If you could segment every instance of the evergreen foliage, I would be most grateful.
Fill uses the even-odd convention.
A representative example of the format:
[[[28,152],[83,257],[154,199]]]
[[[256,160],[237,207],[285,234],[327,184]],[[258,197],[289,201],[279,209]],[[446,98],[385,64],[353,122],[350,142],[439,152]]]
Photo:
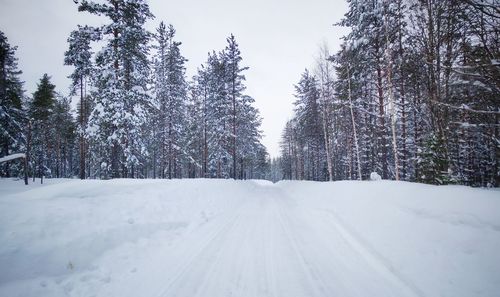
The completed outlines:
[[[70,95],[80,97],[74,111],[69,97],[58,94],[47,73],[42,77],[32,98],[25,97],[15,54],[17,48],[10,45],[4,33],[0,31],[0,157],[19,152],[26,152],[32,177],[129,178],[266,178],[271,180],[290,179],[325,181],[349,179],[367,179],[376,171],[384,178],[438,184],[456,183],[477,186],[500,186],[500,42],[498,9],[484,1],[474,0],[460,1],[348,0],[349,10],[338,25],[351,28],[337,54],[331,54],[325,45],[320,48],[316,65],[303,73],[294,87],[294,116],[285,124],[280,145],[282,155],[271,161],[262,143],[261,118],[253,98],[246,93],[246,67],[234,34],[227,37],[225,47],[219,51],[211,51],[192,79],[186,78],[186,61],[174,27],[161,21],[154,34],[145,30],[145,24],[154,18],[145,0],[76,1],[78,10],[101,17],[105,24],[95,27],[80,24],[69,36],[63,64],[72,66]],[[0,176],[20,176],[19,163],[0,164]]]
[[[304,99],[296,110],[295,117],[284,127],[281,157],[274,162],[281,165],[283,177],[289,179],[368,179],[371,172],[378,172],[386,179],[398,179],[436,184],[458,183],[475,186],[500,186],[500,147],[499,143],[500,83],[498,9],[482,1],[426,1],[349,0],[349,12],[339,24],[351,28],[337,54],[330,57],[323,55],[317,66],[317,78],[324,82],[326,64],[336,68],[335,92],[325,92],[324,83],[320,83],[322,112],[314,112],[314,118],[324,124],[325,144],[319,148],[319,162],[310,148],[317,144],[309,139],[319,139],[317,129],[312,127]],[[309,168],[326,164],[330,173],[322,173],[318,176],[309,174]],[[299,85],[304,94],[304,75]]]
[[[17,47],[10,45],[7,38],[4,33],[0,30],[0,157],[6,156],[10,154],[20,152],[25,150],[26,141],[24,131],[24,127],[26,123],[26,115],[23,109],[24,94],[23,83],[19,77],[22,72],[18,69],[17,60],[15,54]],[[8,162],[0,165],[0,176],[6,177],[19,175],[20,171],[18,166]]]

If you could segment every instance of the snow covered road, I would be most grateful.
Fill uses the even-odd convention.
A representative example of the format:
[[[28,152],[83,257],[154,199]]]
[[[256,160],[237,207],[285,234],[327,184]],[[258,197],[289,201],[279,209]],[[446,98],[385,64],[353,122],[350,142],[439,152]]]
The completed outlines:
[[[0,239],[7,244],[0,248],[0,296],[261,296],[494,296],[500,289],[500,258],[497,252],[500,247],[500,192],[456,187],[434,187],[407,183],[381,182],[308,183],[284,182],[276,184],[258,181],[123,181],[72,181],[23,192],[13,189],[0,199]],[[54,207],[59,211],[43,212]],[[39,263],[49,267],[36,267]]]
[[[151,275],[162,275],[154,280],[146,287],[155,289],[148,292],[147,296],[369,296],[418,296],[417,291],[407,285],[380,263],[367,251],[359,248],[360,244],[340,225],[332,213],[319,214],[302,210],[279,187],[261,186],[253,199],[249,199],[234,212],[218,218],[212,223],[194,233],[167,252],[169,256],[159,270],[145,271],[141,281]],[[131,296],[144,295],[144,288],[138,282],[137,289]],[[105,295],[111,295],[117,288],[111,287]],[[128,289],[118,295],[130,293]]]

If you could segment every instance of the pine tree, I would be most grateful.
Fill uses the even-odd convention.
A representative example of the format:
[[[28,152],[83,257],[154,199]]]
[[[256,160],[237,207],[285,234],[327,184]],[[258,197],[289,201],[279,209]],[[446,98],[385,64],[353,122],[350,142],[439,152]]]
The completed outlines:
[[[185,123],[186,127],[186,133],[185,137],[186,143],[186,154],[188,170],[187,176],[191,178],[200,177],[206,177],[205,151],[204,138],[206,129],[205,126],[205,118],[202,89],[198,84],[198,79],[195,75],[191,84],[190,83],[188,100],[186,106],[186,119]]]
[[[158,135],[161,158],[161,178],[169,177],[168,178],[180,177],[181,173],[181,160],[185,152],[181,149],[184,145],[185,107],[187,96],[187,84],[185,78],[185,67],[184,65],[187,60],[180,54],[180,47],[181,43],[173,40],[175,33],[175,29],[170,25],[167,29],[162,21],[157,30],[156,38],[157,43],[156,47],[157,51],[154,64],[155,80],[154,88],[156,96],[155,100],[158,107]]]
[[[227,94],[226,81],[226,62],[223,54],[212,52],[208,57],[206,71],[207,69],[208,81],[206,107],[208,116],[207,125],[208,130],[207,135],[207,144],[209,153],[208,158],[208,171],[211,177],[226,178],[230,177],[228,165],[231,159],[229,147],[231,136],[230,124],[231,122],[231,102]]]
[[[192,92],[193,103],[192,107],[189,111],[198,115],[190,117],[192,121],[190,126],[192,130],[199,126],[198,131],[193,133],[188,141],[194,144],[197,140],[197,136],[200,135],[201,149],[201,177],[210,177],[209,168],[209,138],[211,138],[211,130],[209,124],[211,121],[211,109],[208,103],[209,95],[209,76],[208,63],[206,67],[202,65],[198,70],[198,74],[193,79]],[[199,123],[194,120],[195,118],[199,118]],[[195,159],[195,155],[190,157]]]
[[[42,184],[44,175],[51,175],[50,164],[51,159],[49,157],[52,153],[53,149],[52,145],[53,135],[53,125],[56,124],[51,121],[55,103],[55,86],[50,81],[50,77],[46,74],[44,74],[39,83],[37,89],[33,95],[33,99],[29,108],[29,113],[32,129],[31,133],[32,143],[32,155],[34,159],[34,176],[40,177]]]
[[[242,92],[246,89],[243,83],[245,76],[241,73],[249,68],[247,67],[241,67],[240,63],[242,59],[240,51],[235,39],[234,35],[231,34],[227,39],[227,45],[223,53],[225,64],[227,90],[227,94],[231,102],[231,108],[230,113],[231,119],[230,123],[231,129],[230,133],[232,166],[231,177],[235,179],[237,178],[237,160],[238,154],[237,140],[240,135],[238,128],[237,118],[241,115],[238,114],[243,105],[249,103],[242,102]]]
[[[301,173],[305,179],[312,180],[324,180],[323,169],[326,167],[324,163],[324,140],[323,131],[321,127],[321,117],[319,109],[319,93],[316,76],[310,74],[306,68],[299,82],[295,87],[296,92],[295,111],[297,120],[299,127],[299,133],[304,142],[299,145],[299,149],[305,156],[303,166],[304,172]]]
[[[85,101],[87,83],[92,73],[94,65],[93,66],[92,59],[93,53],[91,49],[91,42],[96,41],[100,39],[100,34],[97,29],[86,26],[78,26],[77,30],[71,32],[69,39],[68,37],[69,48],[65,53],[64,65],[71,65],[75,67],[74,71],[70,76],[72,83],[72,94],[76,94],[79,87],[80,102],[78,111],[79,117],[79,125],[78,129],[79,139],[79,174],[81,180],[86,178],[85,168],[86,166],[86,160],[85,137],[84,132],[86,128],[87,122],[86,114],[89,113],[84,109],[87,105]]]
[[[58,178],[69,178],[73,177],[73,173],[77,171],[73,162],[74,158],[76,131],[76,125],[71,113],[70,99],[60,96],[56,96],[52,113],[49,122],[54,123],[51,127],[52,133],[52,157],[50,171],[53,173],[52,176]]]
[[[388,149],[388,139],[390,138],[387,127],[386,98],[388,93],[390,98],[393,91],[392,86],[387,82],[389,69],[387,60],[391,60],[393,56],[386,54],[391,51],[394,40],[388,37],[388,30],[385,28],[394,28],[394,18],[384,17],[392,13],[396,6],[384,0],[356,0],[349,3],[349,10],[345,17],[340,24],[344,26],[348,26],[352,28],[352,32],[346,37],[346,42],[349,50],[353,51],[356,57],[352,62],[352,68],[356,67],[353,72],[359,71],[363,79],[368,85],[366,92],[376,110],[378,123],[377,124],[376,162],[382,173],[382,178],[389,178],[390,173],[389,163],[390,157]],[[395,157],[397,153],[393,149],[393,154],[392,158],[396,159]],[[397,145],[393,140],[393,147]]]
[[[97,74],[93,83],[96,89],[93,95],[95,105],[90,117],[87,132],[101,147],[94,150],[100,154],[102,173],[102,177],[134,177],[138,166],[144,162],[143,157],[146,152],[144,145],[143,127],[146,123],[146,111],[149,104],[148,85],[149,76],[148,45],[150,37],[144,26],[147,20],[153,17],[146,2],[141,0],[109,0],[102,4],[84,0],[79,3],[78,11],[86,11],[90,13],[107,17],[111,22],[98,28],[106,44],[98,53],[96,59]]]
[[[333,148],[332,137],[334,126],[334,92],[334,69],[332,61],[332,57],[326,44],[323,44],[320,49],[318,58],[317,59],[315,73],[318,78],[319,88],[320,94],[319,107],[321,115],[321,121],[323,132],[324,143],[326,163],[329,181],[333,181],[334,177],[333,158]]]
[[[260,130],[261,120],[258,110],[253,106],[255,100],[244,93],[245,88],[243,71],[248,68],[240,66],[241,58],[234,36],[227,38],[228,46],[222,51],[209,53],[207,62],[200,67],[191,85],[187,111],[188,115],[187,131],[188,161],[190,168],[190,175],[205,177],[230,178],[241,179],[266,176],[263,170],[267,170],[267,153],[261,142],[262,134]]]
[[[25,144],[25,137],[23,131],[24,126],[26,122],[26,116],[24,112],[22,103],[24,95],[23,84],[19,77],[22,72],[18,69],[17,60],[15,53],[17,48],[10,45],[7,38],[4,33],[0,30],[0,149],[0,156],[5,156],[14,152],[18,152],[26,149]],[[19,174],[19,170],[12,172],[11,164],[7,162],[1,166],[0,175],[8,177],[12,174]]]
[[[238,128],[238,132],[236,140],[236,147],[239,149],[236,156],[237,160],[237,167],[236,178],[242,179],[253,178],[260,178],[264,175],[264,171],[267,166],[267,152],[261,143],[262,131],[260,131],[261,119],[258,110],[253,106],[254,100],[252,97],[246,95],[241,97],[238,109],[238,116],[236,120],[236,124]]]

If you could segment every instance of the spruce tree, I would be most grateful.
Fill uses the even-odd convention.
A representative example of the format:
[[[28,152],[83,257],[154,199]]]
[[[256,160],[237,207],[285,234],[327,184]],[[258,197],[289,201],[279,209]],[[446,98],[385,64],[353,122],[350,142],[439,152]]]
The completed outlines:
[[[34,176],[40,177],[42,184],[44,175],[51,175],[50,166],[47,164],[51,161],[48,157],[52,154],[53,146],[53,130],[55,123],[51,121],[54,110],[55,100],[55,86],[50,81],[48,74],[44,74],[39,83],[31,101],[29,109],[29,115],[31,123],[31,139],[32,147],[31,151],[34,162],[33,171],[34,169]]]
[[[15,152],[23,151],[26,148],[23,130],[26,123],[26,117],[22,104],[24,95],[23,84],[20,78],[21,71],[18,68],[16,56],[15,58],[16,47],[10,45],[7,38],[4,33],[0,30],[0,156],[5,156]],[[7,162],[0,168],[0,176],[4,176],[8,177],[15,172],[11,172],[11,164]]]
[[[101,163],[101,175],[106,178],[113,177],[134,177],[138,166],[143,164],[145,152],[143,129],[146,122],[146,113],[150,99],[148,94],[149,66],[148,56],[150,35],[144,28],[145,22],[153,17],[146,2],[142,0],[109,0],[104,3],[99,3],[85,0],[80,2],[78,9],[93,14],[105,16],[110,22],[98,28],[102,34],[101,38],[106,43],[102,50],[98,52],[96,59],[97,72],[93,83],[96,89],[93,95],[95,102],[94,108],[90,116],[87,132],[100,147],[95,148],[95,153],[99,152]]]

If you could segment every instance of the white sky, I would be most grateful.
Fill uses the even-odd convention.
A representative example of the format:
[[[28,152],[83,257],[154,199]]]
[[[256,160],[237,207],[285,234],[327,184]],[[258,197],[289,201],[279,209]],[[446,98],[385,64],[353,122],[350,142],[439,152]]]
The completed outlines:
[[[340,37],[346,34],[346,29],[332,26],[339,21],[347,10],[347,3],[342,0],[149,0],[150,8],[156,18],[148,24],[148,29],[153,30],[162,21],[173,24],[177,31],[176,39],[182,42],[181,52],[188,59],[187,72],[189,79],[195,73],[198,66],[206,61],[207,53],[213,50],[219,51],[225,47],[227,35],[234,34],[242,52],[243,66],[251,67],[246,73],[247,93],[254,98],[263,118],[264,143],[272,156],[278,156],[280,135],[285,123],[292,116],[294,86],[305,68],[312,68],[320,44],[326,42],[334,53],[339,49]],[[31,95],[43,73],[48,73],[59,92],[68,93],[70,81],[67,77],[72,71],[71,67],[63,65],[63,55],[67,48],[66,39],[77,24],[100,24],[101,18],[77,11],[77,5],[71,0],[0,0],[0,28],[7,36],[11,45],[18,45],[17,55],[26,90]]]

